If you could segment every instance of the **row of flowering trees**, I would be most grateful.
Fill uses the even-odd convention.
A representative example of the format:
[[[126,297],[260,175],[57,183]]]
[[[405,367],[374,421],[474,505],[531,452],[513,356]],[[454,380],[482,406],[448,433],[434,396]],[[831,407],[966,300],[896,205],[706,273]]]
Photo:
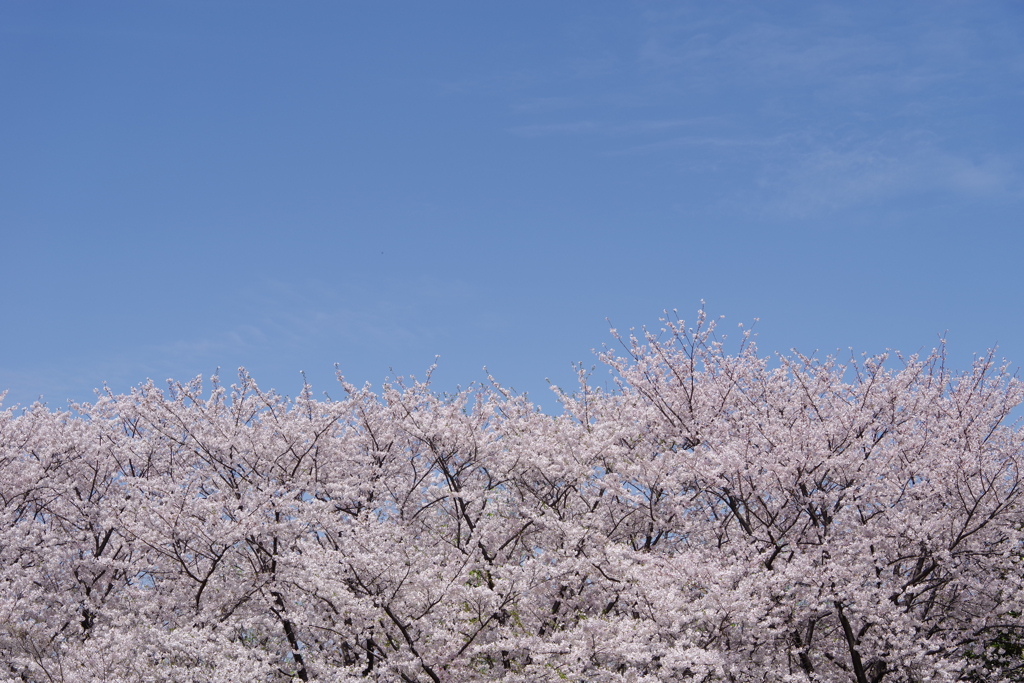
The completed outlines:
[[[846,363],[801,357],[762,358],[748,341],[730,356],[702,316],[693,330],[669,320],[662,334],[623,338],[624,355],[603,354],[617,381],[611,390],[582,385],[562,398],[563,413],[550,416],[495,384],[441,396],[422,382],[386,384],[380,394],[346,384],[342,400],[316,400],[308,388],[294,400],[260,390],[245,373],[230,390],[217,383],[205,394],[198,380],[161,391],[152,384],[57,413],[39,405],[0,418],[0,681],[389,681],[423,682],[887,681],[1021,681],[1024,601],[1022,465],[1024,432],[1006,419],[1024,397],[1024,385],[987,355],[961,374],[946,370],[941,352],[887,363],[884,356]]]

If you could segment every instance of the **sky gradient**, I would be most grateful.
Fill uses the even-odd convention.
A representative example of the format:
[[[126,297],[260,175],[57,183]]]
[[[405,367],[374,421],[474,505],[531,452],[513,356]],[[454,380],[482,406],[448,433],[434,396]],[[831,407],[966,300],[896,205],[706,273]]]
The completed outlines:
[[[439,354],[436,384],[445,391],[492,375],[551,409],[546,380],[573,387],[573,362],[595,363],[591,350],[612,341],[607,328],[655,327],[666,308],[689,320],[702,303],[730,331],[755,319],[762,351],[928,351],[945,334],[952,363],[961,367],[994,344],[1014,367],[1024,364],[1024,134],[1024,5],[1018,2],[720,2],[601,2],[516,3],[8,2],[0,5],[0,267],[5,291],[0,307],[0,389],[10,389],[5,405],[89,400],[104,381],[117,393],[146,380],[184,379],[247,367],[261,386],[295,395],[305,372],[316,390],[336,393],[334,363],[351,382],[380,384],[390,373],[421,376]]]

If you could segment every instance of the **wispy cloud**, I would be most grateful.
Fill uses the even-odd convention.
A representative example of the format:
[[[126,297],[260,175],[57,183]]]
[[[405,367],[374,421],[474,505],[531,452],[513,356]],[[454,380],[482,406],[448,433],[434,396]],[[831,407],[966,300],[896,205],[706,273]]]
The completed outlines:
[[[885,140],[858,143],[820,143],[800,149],[794,149],[765,165],[758,177],[762,205],[767,210],[797,217],[808,217],[861,205],[869,205],[888,200],[939,193],[966,199],[1014,201],[1024,199],[1024,175],[1011,158],[988,153],[977,157],[952,153],[935,144]]]
[[[332,339],[349,346],[397,348],[420,344],[445,333],[433,325],[430,313],[439,300],[454,305],[472,306],[480,296],[477,289],[456,276],[441,278],[422,276],[411,285],[408,279],[398,280],[406,286],[393,288],[382,282],[363,285],[351,282],[333,282],[310,278],[299,280],[268,279],[258,284],[259,296],[250,301],[239,302],[234,324],[229,324],[217,334],[189,340],[167,341],[158,346],[161,352],[170,355],[197,356],[229,349],[238,351],[301,346],[323,339]]]
[[[612,155],[622,155],[652,153],[687,147],[698,148],[710,148],[744,150],[760,148],[777,147],[786,143],[788,136],[778,136],[767,138],[755,138],[703,136],[680,136],[658,140],[653,142],[635,145],[607,152]]]
[[[639,64],[654,76],[682,78],[691,85],[707,84],[718,88],[741,84],[759,89],[808,88],[845,100],[872,99],[886,93],[913,94],[936,84],[969,78],[978,71],[991,71],[994,61],[980,55],[1004,45],[1018,58],[999,62],[998,68],[1005,72],[1019,70],[1019,52],[1011,32],[994,22],[986,25],[986,32],[941,21],[937,13],[921,13],[909,6],[891,12],[885,25],[874,16],[876,9],[866,6],[824,5],[792,16],[749,7],[696,14],[690,6],[667,12],[647,12],[647,33],[637,52]]]
[[[523,114],[545,113],[553,111],[557,111],[577,106],[581,103],[577,98],[564,96],[548,96],[546,97],[534,97],[513,103],[512,107],[515,112]]]
[[[594,48],[593,63],[606,65],[607,73],[577,77],[567,66],[559,76],[562,92],[514,109],[527,121],[506,130],[520,138],[591,137],[593,155],[659,155],[666,168],[683,174],[715,171],[716,196],[756,211],[808,216],[932,193],[975,199],[1016,201],[1024,198],[1024,154],[1017,140],[1005,140],[1005,132],[987,132],[979,116],[1005,121],[1003,96],[1016,103],[1024,76],[1024,50],[998,7],[935,5],[912,3],[878,12],[878,5],[823,4],[795,11],[748,3],[707,5],[687,2],[645,10],[630,53]],[[554,113],[571,109],[576,117],[551,121]],[[956,124],[971,121],[970,130]]]
[[[544,123],[513,127],[510,131],[523,137],[534,137],[560,135],[600,135],[617,136],[640,135],[667,131],[683,127],[691,127],[707,123],[711,119],[705,118],[662,120],[644,120],[620,122],[594,121],[587,120],[562,123]]]

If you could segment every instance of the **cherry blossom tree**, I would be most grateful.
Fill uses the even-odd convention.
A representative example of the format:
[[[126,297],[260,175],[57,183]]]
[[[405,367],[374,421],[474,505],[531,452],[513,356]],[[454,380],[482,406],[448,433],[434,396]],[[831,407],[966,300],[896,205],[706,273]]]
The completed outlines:
[[[1024,385],[989,353],[962,374],[947,369],[942,348],[924,357],[877,356],[850,359],[760,355],[748,334],[731,354],[702,313],[693,327],[667,319],[661,332],[618,337],[621,349],[600,354],[613,376],[613,388],[600,388],[582,371],[578,389],[560,393],[563,411],[549,416],[493,381],[451,395],[434,392],[429,381],[393,380],[378,393],[343,382],[342,400],[316,400],[308,386],[294,399],[261,390],[243,371],[234,386],[171,383],[163,392],[151,383],[60,412],[38,405],[0,417],[0,681],[519,681],[849,681],[854,683],[1024,680],[1021,465],[1024,431],[1007,421],[1024,397]]]

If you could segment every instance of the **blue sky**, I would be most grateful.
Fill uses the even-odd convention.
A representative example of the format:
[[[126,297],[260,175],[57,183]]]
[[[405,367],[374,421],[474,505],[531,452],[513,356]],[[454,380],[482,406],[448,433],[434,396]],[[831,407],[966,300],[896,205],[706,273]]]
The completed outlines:
[[[594,362],[591,350],[609,342],[607,318],[620,330],[657,323],[665,308],[691,319],[701,302],[731,330],[756,318],[762,350],[929,350],[945,332],[957,366],[994,344],[1015,366],[1024,363],[1024,217],[1024,6],[1017,2],[588,2],[246,2],[0,3],[0,273],[0,386],[10,389],[6,403],[87,401],[104,381],[119,393],[144,380],[185,379],[246,366],[261,385],[295,395],[304,370],[316,389],[335,392],[334,363],[351,381],[380,383],[389,373],[421,375],[439,354],[435,379],[442,390],[492,375],[551,408],[545,378],[571,387],[574,361]]]

